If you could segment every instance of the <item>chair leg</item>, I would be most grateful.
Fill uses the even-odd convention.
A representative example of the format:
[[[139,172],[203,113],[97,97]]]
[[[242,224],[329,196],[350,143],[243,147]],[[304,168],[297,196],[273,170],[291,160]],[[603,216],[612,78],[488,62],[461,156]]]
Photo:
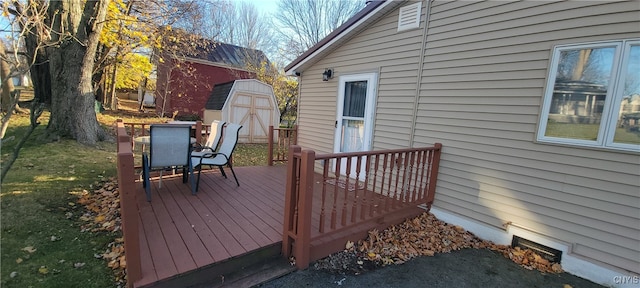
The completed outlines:
[[[182,169],[183,179],[183,183],[186,183],[188,180],[189,175],[187,173],[187,168],[183,167]]]
[[[143,155],[143,187],[145,188],[145,192],[146,196],[148,202],[151,202],[151,191],[150,186],[151,186],[149,178],[150,176],[150,170],[148,164],[148,158],[144,153]]]
[[[199,165],[198,168],[198,173],[195,189],[196,193],[198,191],[199,187],[200,176],[201,176],[202,165]]]
[[[228,167],[229,167],[235,180],[237,184],[238,187],[239,185],[239,183],[235,173],[233,169],[231,164],[229,163],[228,162]]]
[[[222,166],[218,166],[219,169],[222,175],[222,177],[223,175],[226,180],[227,178],[227,176],[225,172],[224,171]]]
[[[194,181],[195,179],[194,171],[193,167],[189,166],[190,179],[190,184],[192,192],[192,195],[195,195],[197,191],[196,184]]]

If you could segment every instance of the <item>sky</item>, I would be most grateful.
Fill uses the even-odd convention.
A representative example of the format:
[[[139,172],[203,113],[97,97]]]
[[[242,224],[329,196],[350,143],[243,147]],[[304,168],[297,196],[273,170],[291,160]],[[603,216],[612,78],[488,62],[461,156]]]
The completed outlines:
[[[277,4],[278,0],[232,0],[235,2],[243,2],[252,3],[257,9],[258,7],[258,11],[266,13],[271,13],[275,12],[277,8]]]

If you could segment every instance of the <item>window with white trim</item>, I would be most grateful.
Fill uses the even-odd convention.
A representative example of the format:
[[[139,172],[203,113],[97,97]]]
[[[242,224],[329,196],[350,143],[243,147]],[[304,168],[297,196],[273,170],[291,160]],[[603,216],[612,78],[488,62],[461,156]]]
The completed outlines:
[[[556,46],[554,50],[540,121],[537,140],[541,142],[557,143],[591,147],[599,147],[640,152],[640,39],[633,39],[589,44]]]
[[[401,7],[399,10],[398,26],[397,30],[398,32],[406,30],[415,28],[419,28],[421,12],[421,6],[422,2],[421,1]]]

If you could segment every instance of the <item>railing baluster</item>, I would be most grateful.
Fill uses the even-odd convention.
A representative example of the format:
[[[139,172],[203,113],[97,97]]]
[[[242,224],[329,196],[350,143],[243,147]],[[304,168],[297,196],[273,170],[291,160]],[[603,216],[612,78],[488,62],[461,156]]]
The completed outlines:
[[[354,181],[354,193],[352,203],[351,221],[353,224],[356,220],[357,213],[358,191],[358,187],[360,182],[359,179],[360,179],[361,167],[362,156],[357,156],[356,169],[356,173]]]
[[[361,208],[360,206],[361,212],[360,219],[364,221],[366,214],[367,207],[368,209],[367,202],[371,203],[372,198],[373,194],[372,196],[370,189],[369,191],[369,184],[370,162],[370,158],[369,156],[365,156],[366,161],[365,170],[365,177],[363,185],[363,196],[361,203]]]
[[[346,226],[347,213],[348,191],[350,175],[351,167],[351,163],[352,157],[345,157],[347,162],[346,168],[345,185],[344,189],[342,190],[344,195],[343,202],[343,206],[341,214],[341,224],[342,226]]]
[[[325,221],[325,216],[326,194],[326,188],[329,170],[329,161],[324,161],[323,169],[322,184],[322,194],[321,205],[320,216],[319,223],[320,221],[319,230],[320,233],[324,233]]]
[[[403,163],[402,180],[401,192],[399,205],[402,206],[407,203],[407,183],[406,183],[408,175],[409,157],[409,152],[406,152],[402,154],[403,158],[402,157]]]
[[[391,178],[395,173],[395,180],[391,203],[389,209],[394,209],[396,206],[398,190],[399,178],[399,172],[400,166],[398,162],[399,159],[395,155],[400,153],[393,153],[392,156],[390,175]],[[391,183],[393,181],[390,181],[390,185]]]
[[[376,209],[376,204],[379,200],[381,198],[377,196],[375,192],[375,189],[377,185],[377,178],[379,167],[379,162],[380,154],[376,154],[375,157],[374,174],[372,188],[372,195],[373,199],[371,199],[369,211],[369,217],[373,217],[374,213],[374,209]]]
[[[430,151],[423,151],[422,156],[422,161],[420,169],[420,183],[419,190],[418,201],[422,201],[424,199],[425,187],[426,187],[425,180],[425,175],[429,175],[425,173],[428,165],[427,158]]]
[[[341,166],[341,157],[338,157],[334,160],[336,161],[335,165],[336,169],[335,170],[334,186],[334,190],[333,197],[334,195],[331,221],[331,230],[336,229],[337,219],[337,211],[338,189],[338,184]],[[327,161],[331,161],[329,160],[324,160]]]

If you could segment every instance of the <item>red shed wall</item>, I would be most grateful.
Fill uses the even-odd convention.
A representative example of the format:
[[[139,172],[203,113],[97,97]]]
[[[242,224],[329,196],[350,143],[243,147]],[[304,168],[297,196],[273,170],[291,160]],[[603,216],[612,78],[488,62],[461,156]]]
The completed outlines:
[[[178,116],[190,115],[197,114],[202,120],[207,100],[213,88],[216,84],[225,83],[233,80],[242,79],[255,79],[255,74],[247,71],[210,65],[199,63],[189,62],[179,63],[173,62],[171,66],[166,64],[168,61],[158,66],[158,70],[156,96],[156,111],[159,115],[163,110],[163,100],[164,102],[164,112],[165,116],[171,116],[176,110]],[[164,94],[168,95],[166,101],[164,101]],[[169,74],[167,71],[173,67]],[[167,81],[168,75],[170,75],[169,81]]]

